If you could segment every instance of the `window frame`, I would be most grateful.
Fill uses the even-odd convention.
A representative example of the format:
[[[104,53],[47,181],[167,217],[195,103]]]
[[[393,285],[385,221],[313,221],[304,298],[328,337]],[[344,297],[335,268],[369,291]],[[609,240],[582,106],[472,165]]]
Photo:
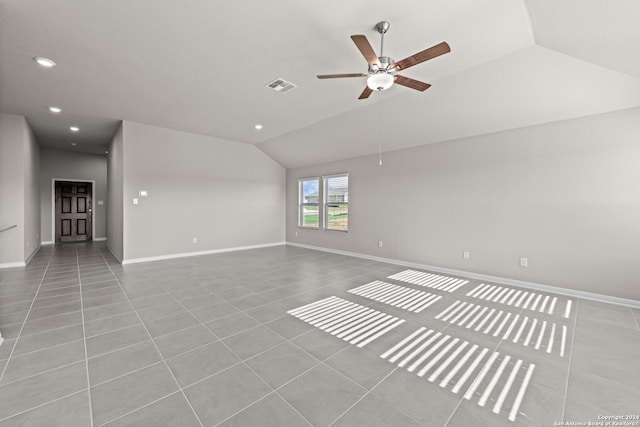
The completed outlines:
[[[349,230],[348,218],[349,214],[349,202],[348,198],[349,190],[349,173],[347,172],[322,176],[322,182],[323,216],[322,221],[323,225],[323,229],[329,231],[348,232]],[[328,181],[333,178],[340,178],[345,176],[347,180],[347,190],[345,194],[347,195],[346,201],[336,202],[332,202],[328,200],[329,196],[328,188]],[[347,224],[346,229],[334,228],[329,226],[329,204],[334,204],[345,205],[347,212]]]
[[[321,219],[320,205],[321,195],[321,176],[317,176],[313,177],[299,178],[298,181],[298,228],[308,229],[312,229],[316,230],[320,229]],[[315,203],[304,202],[304,182],[308,181],[316,181],[318,188],[318,201]],[[317,226],[306,226],[304,223],[304,214],[305,210],[304,208],[309,206],[311,207],[315,206],[317,208],[318,216]]]

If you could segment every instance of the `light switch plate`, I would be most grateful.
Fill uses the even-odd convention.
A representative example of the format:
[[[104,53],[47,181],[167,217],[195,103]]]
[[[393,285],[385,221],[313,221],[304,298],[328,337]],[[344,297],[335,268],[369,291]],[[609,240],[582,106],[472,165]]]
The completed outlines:
[[[133,200],[133,204],[136,205],[138,205],[139,201],[138,198],[134,198]]]

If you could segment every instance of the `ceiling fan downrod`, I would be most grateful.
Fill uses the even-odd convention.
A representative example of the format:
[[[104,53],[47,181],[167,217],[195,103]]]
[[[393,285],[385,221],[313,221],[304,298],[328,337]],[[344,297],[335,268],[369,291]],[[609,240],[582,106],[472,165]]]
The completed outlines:
[[[383,52],[384,44],[384,34],[388,31],[390,27],[390,23],[387,21],[381,21],[376,25],[376,29],[381,35],[381,40],[380,57],[384,56]]]

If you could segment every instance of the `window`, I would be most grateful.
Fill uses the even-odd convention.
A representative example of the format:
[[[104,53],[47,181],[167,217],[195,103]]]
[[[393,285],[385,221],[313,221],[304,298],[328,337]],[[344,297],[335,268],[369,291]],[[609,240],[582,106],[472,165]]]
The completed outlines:
[[[348,231],[348,174],[335,175],[323,177],[324,209],[324,225],[325,229],[330,230]]]
[[[299,193],[299,211],[298,226],[304,228],[319,228],[319,205],[320,197],[319,178],[314,178],[298,179]]]

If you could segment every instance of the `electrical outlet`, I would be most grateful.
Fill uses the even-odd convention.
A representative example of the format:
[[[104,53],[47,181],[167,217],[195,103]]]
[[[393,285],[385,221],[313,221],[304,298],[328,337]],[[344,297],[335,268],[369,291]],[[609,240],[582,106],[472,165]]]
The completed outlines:
[[[295,232],[295,237],[298,237],[298,231]]]
[[[463,258],[465,259],[469,259],[470,255],[469,251],[464,251],[463,254]]]
[[[381,248],[383,247],[383,241],[381,240],[379,241],[378,242],[378,247]]]
[[[524,257],[521,257],[520,260],[520,266],[523,267],[528,267],[528,258]]]
[[[193,237],[193,242],[195,245],[198,241],[198,238],[197,237]]]

